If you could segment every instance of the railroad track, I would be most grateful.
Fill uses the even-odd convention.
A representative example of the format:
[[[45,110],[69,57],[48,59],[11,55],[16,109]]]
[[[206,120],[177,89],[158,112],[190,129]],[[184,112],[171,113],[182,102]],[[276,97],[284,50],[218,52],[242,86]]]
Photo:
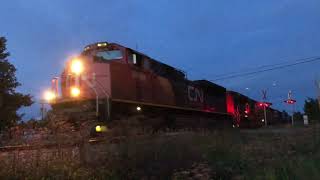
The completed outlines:
[[[0,152],[18,151],[23,150],[34,150],[41,149],[60,148],[65,148],[74,147],[78,146],[79,148],[82,144],[86,143],[94,145],[95,144],[103,143],[118,144],[122,142],[124,142],[129,138],[126,136],[106,137],[103,136],[101,137],[90,138],[83,141],[80,141],[72,143],[58,143],[38,144],[28,144],[16,145],[0,146]],[[151,134],[135,135],[134,137],[139,139],[140,138],[156,136],[175,136],[179,135],[194,132],[192,131],[172,131],[174,132],[159,133],[155,134]]]
[[[27,145],[14,145],[4,146],[0,147],[0,152],[18,151],[23,150],[33,150],[42,149],[59,148],[65,148],[79,146],[81,145],[79,143],[67,144],[60,144],[54,143],[52,144],[47,144],[31,145],[25,144]]]

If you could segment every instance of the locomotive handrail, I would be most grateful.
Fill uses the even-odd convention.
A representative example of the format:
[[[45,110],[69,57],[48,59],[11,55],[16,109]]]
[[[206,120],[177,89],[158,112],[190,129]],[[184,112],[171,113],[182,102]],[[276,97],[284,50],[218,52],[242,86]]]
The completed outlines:
[[[110,110],[110,104],[111,96],[103,87],[99,81],[95,80],[101,88],[104,94],[106,95],[107,99],[107,117],[108,115],[107,119],[110,120],[111,115]]]
[[[99,114],[99,95],[94,85],[90,82],[88,80],[86,77],[87,76],[81,76],[81,80],[85,81],[86,84],[93,90],[96,95],[96,115],[98,118]],[[94,78],[95,80],[95,77]]]

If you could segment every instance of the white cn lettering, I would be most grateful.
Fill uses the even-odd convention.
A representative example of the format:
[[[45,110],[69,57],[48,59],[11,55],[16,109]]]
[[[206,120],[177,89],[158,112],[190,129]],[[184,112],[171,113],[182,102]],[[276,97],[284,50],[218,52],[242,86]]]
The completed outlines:
[[[190,101],[194,101],[195,102],[199,101],[199,102],[203,103],[204,99],[203,92],[197,88],[196,88],[192,86],[188,86],[188,97]]]

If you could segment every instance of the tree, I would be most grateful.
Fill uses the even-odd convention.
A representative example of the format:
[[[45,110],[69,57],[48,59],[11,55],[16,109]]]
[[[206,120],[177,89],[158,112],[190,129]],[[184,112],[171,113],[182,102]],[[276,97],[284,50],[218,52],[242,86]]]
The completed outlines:
[[[282,121],[286,123],[289,121],[290,121],[290,117],[288,113],[284,110],[282,112]]]
[[[300,112],[294,112],[293,117],[295,122],[296,121],[302,121],[303,119],[303,114]]]
[[[305,99],[304,110],[305,114],[309,116],[307,117],[311,120],[318,120],[319,122],[320,118],[320,112],[318,104],[319,106],[319,104],[317,99],[309,98],[306,101]]]
[[[7,51],[6,46],[6,38],[0,36],[0,131],[1,131],[14,125],[19,121],[20,121],[23,115],[17,113],[17,110],[24,106],[29,106],[33,103],[30,95],[26,95],[16,92],[16,88],[20,85],[15,75],[16,69],[7,59],[10,55]]]

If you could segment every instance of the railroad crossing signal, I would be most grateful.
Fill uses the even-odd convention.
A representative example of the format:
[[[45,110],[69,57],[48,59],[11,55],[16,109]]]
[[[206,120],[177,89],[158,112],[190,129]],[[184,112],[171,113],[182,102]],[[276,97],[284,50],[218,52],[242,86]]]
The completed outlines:
[[[283,101],[288,104],[295,104],[296,102],[297,101],[293,99],[290,99]]]
[[[297,101],[292,98],[292,93],[291,89],[288,93],[288,99],[284,101],[285,103],[290,104],[295,104],[296,102]]]
[[[294,116],[293,118],[294,112],[294,105],[296,102],[296,100],[292,98],[292,92],[291,89],[288,93],[288,99],[283,102],[287,103],[288,105],[292,105],[292,118],[291,116],[292,127],[294,124],[294,118],[293,120]]]
[[[267,97],[267,92],[266,90],[262,90],[262,92],[263,98],[262,98],[264,102],[260,102],[259,105],[261,107],[263,107],[264,113],[264,120],[263,118],[262,122],[265,122],[265,126],[267,126],[267,117],[266,108],[270,107],[272,104],[273,103],[267,102],[266,103]]]
[[[266,100],[267,98],[267,91],[266,90],[262,90],[263,98],[263,100]]]
[[[257,104],[261,107],[266,107],[266,108],[271,106],[273,104],[269,102],[260,102]]]

